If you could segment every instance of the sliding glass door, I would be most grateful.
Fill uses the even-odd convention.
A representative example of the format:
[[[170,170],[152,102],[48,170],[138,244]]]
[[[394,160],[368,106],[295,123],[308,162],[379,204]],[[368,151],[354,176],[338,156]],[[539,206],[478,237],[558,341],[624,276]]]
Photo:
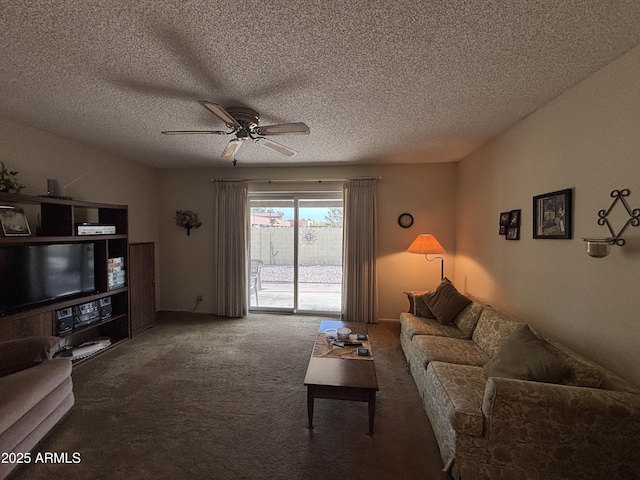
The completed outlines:
[[[342,192],[326,192],[311,194],[250,194],[249,200],[250,238],[250,270],[248,290],[250,297],[250,310],[279,311],[298,313],[339,313],[341,309],[342,257]]]
[[[250,216],[250,269],[249,282],[250,310],[259,307],[268,307],[272,309],[293,310],[295,306],[294,248],[295,232],[293,227],[294,223],[295,203],[293,199],[279,198],[253,198],[249,197]]]

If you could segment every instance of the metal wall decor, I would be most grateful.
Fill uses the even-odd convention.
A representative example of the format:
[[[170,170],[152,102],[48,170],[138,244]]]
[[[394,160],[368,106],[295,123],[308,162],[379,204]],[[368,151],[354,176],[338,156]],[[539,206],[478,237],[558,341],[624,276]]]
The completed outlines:
[[[203,224],[198,218],[198,214],[188,210],[177,210],[174,218],[176,221],[176,225],[185,228],[187,231],[187,236],[189,236],[192,228],[198,228]]]
[[[598,213],[598,224],[607,226],[613,238],[612,239],[614,244],[621,246],[625,244],[625,240],[621,236],[629,225],[636,227],[640,224],[640,209],[631,209],[625,199],[631,194],[629,189],[624,189],[620,190],[613,190],[610,195],[614,200],[608,210],[600,210]],[[625,224],[617,234],[614,231],[607,217],[613,209],[620,201],[629,215],[629,218]]]
[[[606,225],[610,232],[611,236],[606,238],[583,238],[587,245],[587,251],[591,257],[603,257],[608,255],[610,245],[615,245],[622,246],[626,243],[622,236],[626,229],[630,226],[636,227],[640,225],[640,209],[631,209],[626,199],[630,194],[630,189],[623,189],[619,190],[614,190],[609,194],[614,200],[608,209],[603,209],[598,211],[598,225],[602,226]],[[629,217],[617,234],[609,220],[609,215],[618,204],[622,204],[626,211]]]

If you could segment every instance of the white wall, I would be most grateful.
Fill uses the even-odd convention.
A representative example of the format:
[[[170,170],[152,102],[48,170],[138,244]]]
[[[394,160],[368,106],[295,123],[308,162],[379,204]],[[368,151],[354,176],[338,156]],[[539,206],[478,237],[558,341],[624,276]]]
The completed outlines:
[[[70,184],[66,189],[65,194],[77,200],[128,205],[129,221],[129,242],[159,242],[158,223],[158,207],[157,170],[27,126],[0,119],[0,158],[9,170],[19,171],[17,179],[27,187],[20,193],[34,195],[46,194],[48,178],[62,179],[64,184]],[[30,224],[34,232],[37,219],[30,219]],[[158,285],[162,281],[157,274],[156,281]],[[156,256],[160,247],[156,245]]]
[[[157,170],[30,127],[0,119],[0,160],[4,161],[8,169],[19,171],[18,180],[27,187],[20,193],[34,195],[46,194],[48,178],[61,179],[65,185],[70,184],[66,189],[65,195],[84,201],[129,205],[129,242],[148,241],[157,241]]]
[[[640,385],[640,292],[638,288],[640,269],[640,228],[630,227],[625,234],[625,247],[614,246],[609,257],[598,259],[587,256],[582,237],[608,236],[607,227],[597,225],[598,210],[608,208],[612,200],[609,195],[613,189],[630,188],[629,204],[633,208],[640,208],[640,88],[640,48],[636,48],[534,113],[458,164],[458,204],[456,234],[457,247],[455,281],[457,286],[532,324],[541,331],[563,341],[581,353]],[[541,240],[532,238],[532,196],[574,187],[574,240]],[[507,241],[498,235],[499,212],[522,208],[521,241]]]
[[[210,206],[213,200],[212,178],[285,179],[314,178],[345,178],[355,176],[381,176],[377,189],[378,201],[378,254],[379,318],[398,318],[399,312],[406,309],[408,304],[402,290],[431,288],[439,282],[440,268],[438,261],[428,265],[423,257],[405,253],[406,249],[418,233],[434,233],[446,249],[453,253],[455,214],[455,164],[426,164],[422,165],[382,165],[339,167],[241,168],[175,170],[163,170],[160,174],[160,188],[162,195],[160,215],[161,221],[160,227],[163,250],[161,269],[164,281],[161,296],[163,309],[189,310],[195,307],[195,296],[202,293],[204,300],[197,310],[211,311],[211,292],[215,287],[210,267],[213,263],[209,246],[214,232],[211,225]],[[198,213],[203,225],[188,237],[184,229],[176,226],[173,218],[177,209],[188,209]],[[398,226],[397,218],[402,212],[411,212],[415,218],[414,226],[408,230]],[[270,188],[315,188],[312,183],[294,184],[273,183]],[[447,253],[446,272],[449,276],[453,274],[453,256]],[[263,183],[253,188],[265,189],[268,185]],[[341,188],[341,183],[337,183],[336,188]]]

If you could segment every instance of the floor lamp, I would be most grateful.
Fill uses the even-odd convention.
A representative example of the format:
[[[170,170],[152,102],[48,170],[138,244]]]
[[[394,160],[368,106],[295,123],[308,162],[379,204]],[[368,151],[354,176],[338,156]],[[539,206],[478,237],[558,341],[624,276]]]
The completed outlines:
[[[444,249],[435,237],[431,234],[420,234],[412,243],[407,250],[408,253],[423,254],[428,262],[439,258],[441,261],[441,280],[444,279],[444,258],[440,256],[429,258],[428,255],[433,254],[441,254],[446,253]]]

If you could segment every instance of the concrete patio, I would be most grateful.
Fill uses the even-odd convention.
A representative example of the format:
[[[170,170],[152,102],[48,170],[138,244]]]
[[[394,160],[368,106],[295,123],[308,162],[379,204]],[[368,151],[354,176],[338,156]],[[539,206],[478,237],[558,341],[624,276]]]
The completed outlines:
[[[337,313],[341,311],[341,288],[342,274],[340,266],[300,265],[298,275],[298,311]],[[292,309],[294,304],[293,295],[294,290],[293,275],[293,265],[263,265],[260,271],[260,278],[258,284],[257,299],[255,291],[250,294],[250,308],[255,309],[265,308],[270,309],[278,308],[287,309]]]
[[[298,311],[305,311],[335,313],[339,313],[341,309],[341,284],[307,283],[300,283],[298,291]],[[250,307],[253,309],[293,308],[293,282],[262,282],[262,288],[257,291],[257,305],[256,302],[256,294],[252,292],[250,300]]]

